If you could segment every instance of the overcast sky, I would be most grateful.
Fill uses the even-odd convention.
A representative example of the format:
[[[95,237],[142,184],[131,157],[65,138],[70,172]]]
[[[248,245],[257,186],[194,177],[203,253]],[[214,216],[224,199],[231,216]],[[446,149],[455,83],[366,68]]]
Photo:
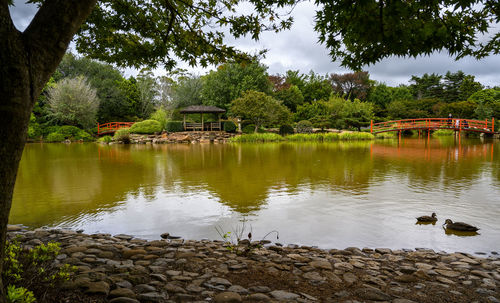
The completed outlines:
[[[314,24],[315,6],[309,2],[302,2],[295,9],[293,14],[295,21],[291,30],[279,33],[264,33],[261,37],[260,41],[256,42],[250,39],[228,40],[229,43],[245,51],[254,52],[261,49],[268,49],[268,53],[262,62],[269,67],[268,71],[270,74],[283,73],[291,69],[307,73],[311,70],[321,74],[330,73],[343,73],[351,71],[340,67],[340,63],[332,62],[325,47],[317,42],[319,36],[313,31]],[[425,73],[433,73],[444,74],[448,71],[454,72],[461,70],[468,74],[474,75],[478,81],[489,86],[500,85],[500,56],[491,56],[479,61],[468,57],[457,62],[446,53],[435,53],[430,56],[423,56],[416,59],[392,58],[383,60],[375,65],[366,66],[362,69],[369,71],[371,79],[384,82],[389,85],[407,84],[412,75],[421,75]],[[36,12],[36,6],[24,4],[25,0],[15,0],[15,6],[11,8],[11,14],[17,29],[24,30]],[[180,63],[179,66],[199,74],[203,74],[209,69],[189,68],[186,64]],[[126,75],[133,74],[134,70],[125,70]],[[165,74],[160,69],[157,74]]]

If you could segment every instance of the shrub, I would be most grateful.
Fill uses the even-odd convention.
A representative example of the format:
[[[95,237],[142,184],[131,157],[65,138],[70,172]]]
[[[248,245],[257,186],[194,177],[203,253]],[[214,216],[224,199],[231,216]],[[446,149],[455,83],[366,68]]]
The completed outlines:
[[[61,134],[65,135],[66,138],[70,138],[71,137],[76,138],[76,137],[81,130],[77,127],[68,125],[63,125],[65,126],[61,126],[57,132],[61,133]]]
[[[184,131],[184,129],[183,122],[179,121],[167,121],[166,124],[165,130],[168,132],[179,132]]]
[[[92,136],[90,134],[83,130],[80,130],[74,138],[75,140],[92,141]]]
[[[60,293],[55,284],[69,279],[70,275],[77,269],[67,264],[62,266],[54,261],[61,250],[58,243],[51,242],[47,244],[42,244],[30,249],[21,246],[16,240],[6,243],[2,277],[3,281],[7,286],[7,302],[26,303],[30,303],[35,301],[35,296],[39,298],[46,298],[47,292],[51,290]]]
[[[255,125],[251,124],[247,125],[242,129],[242,131],[245,135],[246,134],[250,134],[254,133],[255,129]]]
[[[233,133],[235,132],[237,128],[235,123],[232,121],[224,121],[224,123],[223,130],[229,133]]]
[[[9,285],[7,288],[7,303],[31,303],[36,302],[33,292],[27,290],[26,288],[22,287],[17,287],[14,285]]]
[[[313,129],[313,126],[311,122],[307,120],[302,120],[297,123],[297,133],[312,133]]]
[[[287,135],[294,134],[294,129],[291,125],[285,124],[283,125],[281,125],[279,129],[279,134],[283,136]]]
[[[46,139],[47,142],[61,142],[65,140],[66,138],[66,136],[65,135],[58,132],[53,132],[48,135]]]
[[[98,142],[106,143],[108,143],[112,142],[113,138],[110,136],[104,136],[100,138],[99,137]]]
[[[113,137],[113,140],[120,142],[126,143],[130,143],[130,132],[129,128],[123,128],[116,131]]]
[[[166,129],[166,125],[168,120],[168,115],[166,111],[162,108],[158,108],[152,115],[151,113],[150,119],[157,121],[160,123],[162,130]]]
[[[247,134],[231,138],[231,142],[239,142],[237,143],[246,142],[276,142],[285,140],[282,136],[273,133],[257,134],[253,133],[255,134]]]
[[[144,120],[146,121],[138,122],[134,123],[130,128],[130,133],[143,134],[151,134],[162,131],[162,127],[160,123],[158,121],[154,120]]]

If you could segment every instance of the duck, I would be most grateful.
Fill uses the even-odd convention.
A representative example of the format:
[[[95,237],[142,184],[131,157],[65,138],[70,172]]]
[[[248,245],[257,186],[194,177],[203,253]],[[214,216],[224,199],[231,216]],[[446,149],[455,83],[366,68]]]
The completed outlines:
[[[445,223],[442,225],[446,225],[446,228],[449,229],[459,231],[475,232],[476,231],[480,229],[476,227],[466,223],[460,222],[454,222],[450,219],[446,219]]]
[[[418,222],[436,222],[438,220],[436,215],[437,214],[433,212],[431,216],[421,216],[416,218]]]

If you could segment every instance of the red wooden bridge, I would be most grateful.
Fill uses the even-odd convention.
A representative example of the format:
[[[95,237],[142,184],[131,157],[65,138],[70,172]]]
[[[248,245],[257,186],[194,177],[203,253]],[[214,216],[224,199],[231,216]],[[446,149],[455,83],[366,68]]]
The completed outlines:
[[[488,120],[480,120],[440,118],[421,118],[419,119],[409,119],[390,121],[375,123],[371,120],[370,131],[374,134],[388,132],[400,132],[406,130],[430,130],[447,129],[457,131],[479,132],[480,133],[495,134],[494,127],[494,119]]]
[[[135,122],[107,122],[109,123],[98,124],[98,132],[97,130],[98,135],[112,134],[113,133],[117,130],[123,128],[128,128],[132,126]]]

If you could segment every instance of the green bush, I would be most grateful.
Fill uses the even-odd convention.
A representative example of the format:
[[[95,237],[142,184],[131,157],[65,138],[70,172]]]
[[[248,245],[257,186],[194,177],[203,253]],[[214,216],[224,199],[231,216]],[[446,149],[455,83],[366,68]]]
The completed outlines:
[[[154,120],[159,122],[162,128],[162,130],[165,130],[168,119],[168,115],[166,111],[162,108],[158,108],[152,115],[151,113],[150,119]]]
[[[255,125],[251,124],[250,124],[243,127],[242,132],[245,134],[253,134],[255,130]]]
[[[283,136],[287,135],[294,134],[294,129],[291,125],[285,124],[283,125],[281,125],[279,129],[279,134]]]
[[[154,120],[144,120],[146,121],[138,122],[134,123],[130,128],[130,133],[143,134],[151,134],[162,131],[162,127],[160,123],[158,121]]]
[[[9,285],[7,288],[7,303],[31,303],[36,302],[33,292],[27,290],[26,288],[22,287],[17,287],[14,285]]]
[[[66,138],[66,136],[65,135],[58,132],[52,132],[54,133],[50,133],[46,138],[46,141],[49,142],[61,142],[65,140]]]
[[[312,133],[313,131],[313,126],[311,122],[307,120],[302,120],[297,123],[297,133]]]
[[[223,124],[223,130],[229,133],[233,133],[235,132],[237,128],[236,124],[232,121],[224,121]]]
[[[168,121],[167,123],[166,121],[166,126],[165,130],[168,132],[180,132],[184,131],[184,129],[183,122],[179,121]]]
[[[113,140],[120,142],[126,143],[130,143],[130,129],[128,128],[123,128],[116,131],[113,137]]]
[[[73,126],[68,125],[64,125],[59,128],[58,132],[64,135],[65,135],[66,138],[72,138],[70,137],[76,138],[79,133],[81,130],[80,128]]]
[[[100,138],[99,137],[98,142],[106,143],[108,143],[112,142],[113,138],[110,136],[104,136]]]
[[[84,130],[80,130],[74,137],[75,140],[92,141],[93,139],[91,135],[85,131]]]
[[[30,303],[35,302],[35,296],[39,298],[45,298],[48,291],[60,293],[56,284],[65,281],[69,280],[70,276],[77,268],[67,264],[61,265],[54,262],[60,251],[60,247],[59,243],[51,242],[47,244],[42,244],[30,249],[21,246],[18,242],[14,240],[6,243],[2,277],[4,285],[8,285],[7,290],[7,302],[26,303]]]

